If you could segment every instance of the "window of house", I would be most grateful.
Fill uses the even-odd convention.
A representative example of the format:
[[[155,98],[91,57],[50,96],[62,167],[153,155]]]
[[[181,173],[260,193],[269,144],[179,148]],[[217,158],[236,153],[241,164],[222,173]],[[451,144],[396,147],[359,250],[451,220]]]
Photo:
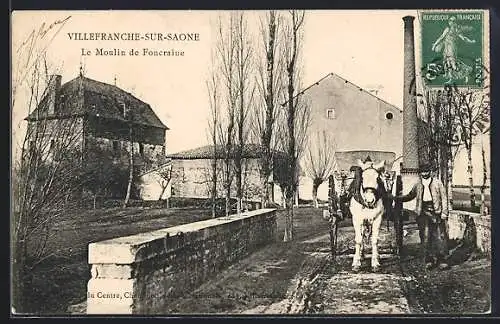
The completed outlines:
[[[393,118],[394,117],[392,112],[388,112],[385,114],[385,118],[389,120],[392,120]]]
[[[50,145],[49,149],[52,150],[54,150],[55,146],[55,140],[53,139],[50,140]]]
[[[327,119],[334,119],[336,118],[335,113],[335,109],[331,108],[326,110],[326,115]]]
[[[119,142],[117,141],[113,141],[112,143],[113,147],[113,149],[116,153],[119,149]]]
[[[125,116],[126,118],[126,104],[122,102],[123,103],[120,103],[121,112],[124,118]]]

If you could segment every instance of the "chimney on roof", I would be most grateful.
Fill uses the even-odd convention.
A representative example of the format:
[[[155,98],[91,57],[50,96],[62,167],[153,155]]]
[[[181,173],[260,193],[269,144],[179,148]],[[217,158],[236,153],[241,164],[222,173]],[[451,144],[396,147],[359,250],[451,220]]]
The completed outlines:
[[[59,92],[61,85],[61,79],[62,79],[61,75],[51,75],[49,79],[48,87],[47,89],[48,103],[48,107],[47,114],[49,115],[53,115],[55,114],[57,109],[56,104],[57,93]]]

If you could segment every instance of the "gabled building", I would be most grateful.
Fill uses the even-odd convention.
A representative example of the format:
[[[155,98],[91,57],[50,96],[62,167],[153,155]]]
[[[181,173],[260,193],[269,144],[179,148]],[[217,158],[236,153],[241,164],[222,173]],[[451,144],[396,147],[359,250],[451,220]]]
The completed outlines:
[[[378,97],[369,91],[333,73],[330,73],[302,91],[300,95],[309,108],[311,121],[308,131],[310,135],[326,132],[335,141],[338,154],[338,167],[347,172],[354,161],[362,155],[366,157],[386,156],[392,158],[387,161],[388,167],[393,171],[399,170],[402,155],[403,117],[402,110]],[[300,182],[299,193],[299,198],[310,199],[312,194],[312,180],[302,175]],[[327,199],[327,181],[320,186],[318,196],[322,199]],[[426,131],[425,122],[419,120],[418,126],[421,133]],[[419,136],[419,147],[426,147],[425,136]],[[421,155],[421,159],[425,160],[426,156]]]
[[[36,109],[27,118],[29,136],[44,137],[49,150],[55,147],[66,149],[71,149],[81,152],[83,160],[94,149],[110,152],[116,156],[117,163],[125,159],[129,148],[129,142],[132,138],[134,151],[138,161],[138,168],[147,169],[155,159],[164,157],[166,151],[165,134],[168,127],[162,123],[149,104],[145,103],[128,92],[116,86],[91,79],[80,74],[75,78],[61,85],[61,75],[55,75],[51,77],[47,92]]]

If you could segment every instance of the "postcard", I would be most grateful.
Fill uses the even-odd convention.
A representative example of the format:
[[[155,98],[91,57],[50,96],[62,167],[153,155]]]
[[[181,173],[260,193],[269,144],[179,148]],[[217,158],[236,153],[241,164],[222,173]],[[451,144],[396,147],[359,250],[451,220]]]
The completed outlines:
[[[171,316],[201,314],[209,316],[246,315],[399,315],[446,314],[453,316],[491,313],[490,73],[489,10],[442,10],[254,10],[14,11],[11,16],[11,261],[11,316],[53,316],[122,315]]]

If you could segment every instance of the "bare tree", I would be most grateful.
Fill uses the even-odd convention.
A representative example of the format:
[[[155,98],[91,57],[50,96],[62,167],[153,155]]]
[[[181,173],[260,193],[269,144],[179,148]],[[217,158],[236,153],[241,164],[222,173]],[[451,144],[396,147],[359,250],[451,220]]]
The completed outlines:
[[[273,153],[276,143],[273,139],[275,135],[277,114],[278,114],[279,100],[282,99],[282,93],[284,89],[284,71],[283,66],[284,62],[283,47],[281,46],[282,32],[281,17],[280,13],[274,10],[270,10],[264,14],[265,17],[260,19],[260,30],[262,42],[262,54],[263,59],[258,60],[258,67],[259,75],[257,81],[259,98],[262,98],[262,104],[255,105],[255,110],[253,116],[253,127],[254,137],[260,144],[262,148],[262,155],[260,159],[261,195],[261,202],[263,207],[269,206],[271,186],[269,182],[272,174],[273,166]]]
[[[304,23],[305,12],[293,10],[289,12],[285,31],[286,39],[285,43],[286,71],[287,80],[286,127],[286,138],[287,170],[288,178],[284,186],[286,201],[286,209],[284,241],[292,241],[294,236],[293,217],[293,204],[298,185],[298,160],[299,156],[296,130],[297,122],[303,123],[303,116],[299,115],[308,111],[306,107],[301,108],[300,101],[302,96],[296,92],[299,85],[299,75],[298,58],[300,53],[301,41]]]
[[[158,183],[160,184],[161,190],[158,200],[162,200],[162,198],[167,188],[170,183],[172,176],[172,164],[169,164],[169,165],[162,167],[159,168],[156,172],[158,176]]]
[[[212,218],[216,217],[217,188],[218,154],[218,148],[217,131],[219,123],[219,95],[218,91],[219,83],[219,75],[217,69],[213,68],[211,72],[211,76],[207,82],[207,87],[209,98],[210,114],[209,127],[209,133],[210,141],[213,147],[212,151],[210,180],[211,184],[210,192],[211,200]],[[214,61],[213,56],[211,61]],[[211,65],[214,66],[215,62]]]
[[[459,88],[454,84],[445,84],[444,89],[430,89],[424,86],[424,91],[422,95],[422,103],[426,109],[427,126],[429,139],[426,144],[430,159],[438,166],[438,173],[447,189],[449,200],[449,205],[452,206],[452,193],[454,162],[461,148],[466,148],[468,159],[467,172],[469,176],[469,182],[471,202],[471,206],[475,206],[475,197],[473,185],[472,152],[473,142],[477,134],[482,133],[489,123],[489,86],[477,89]],[[483,75],[489,75],[488,69],[482,65]],[[483,77],[480,81],[485,81],[488,77]]]
[[[237,77],[236,62],[237,36],[236,38],[237,22],[235,13],[231,12],[227,17],[218,16],[216,48],[216,54],[220,67],[222,88],[221,95],[224,99],[221,109],[224,109],[225,115],[219,117],[218,132],[219,142],[223,151],[224,161],[223,175],[226,204],[226,216],[230,214],[231,210],[231,189],[233,177],[233,170],[234,144],[233,139],[236,129],[236,111],[238,91],[236,85]]]
[[[53,234],[53,222],[66,212],[71,202],[68,198],[80,189],[78,185],[78,174],[81,158],[78,150],[80,120],[76,118],[68,118],[64,120],[46,119],[47,114],[57,114],[54,86],[57,81],[54,76],[58,69],[50,66],[46,58],[46,52],[54,38],[71,17],[67,17],[49,24],[43,23],[38,29],[34,29],[14,50],[13,59],[11,105],[13,112],[29,115],[27,127],[13,139],[13,156],[11,173],[12,185],[11,242],[12,254],[12,288],[13,298],[12,307],[17,314],[29,311],[28,299],[32,294],[32,275],[35,267],[54,254],[49,252],[48,243]],[[21,138],[21,142],[16,142],[17,137]]]
[[[132,114],[129,107],[124,103],[124,117],[127,122],[129,133],[128,143],[129,147],[128,155],[129,159],[129,174],[127,186],[126,195],[123,204],[124,208],[128,206],[130,200],[131,192],[132,187],[134,178],[134,149],[133,126],[133,119]]]
[[[457,155],[460,142],[457,132],[457,123],[454,105],[450,103],[449,92],[445,90],[424,89],[424,93],[421,96],[426,115],[425,133],[428,137],[425,142],[425,146],[420,148],[428,151],[429,158],[437,167],[438,175],[446,188],[450,207],[452,204],[452,196],[453,174],[454,162]]]
[[[454,107],[458,121],[458,129],[461,143],[465,148],[467,152],[467,159],[468,163],[467,170],[469,181],[470,200],[471,208],[475,207],[475,196],[473,176],[472,150],[475,138],[489,123],[490,106],[489,101],[489,94],[483,89],[460,89],[457,87],[451,87],[449,91],[450,102]]]
[[[245,143],[248,136],[248,120],[247,116],[253,101],[253,97],[255,88],[253,84],[253,79],[251,75],[253,68],[253,56],[252,47],[249,36],[249,32],[246,19],[243,12],[239,12],[236,16],[236,27],[234,31],[236,38],[236,57],[235,55],[237,90],[238,104],[236,117],[237,141],[234,152],[234,160],[236,183],[237,213],[240,214],[242,210],[243,192],[243,152]]]
[[[305,172],[313,181],[312,195],[315,208],[318,208],[318,199],[317,195],[319,186],[332,175],[336,166],[335,152],[336,150],[336,144],[332,136],[325,131],[312,135],[309,139],[307,147],[304,153],[303,164]]]
[[[485,135],[489,135],[489,127],[486,128],[486,129],[482,131],[480,135],[481,143],[481,152],[483,176],[482,177],[482,184],[480,189],[481,197],[481,206],[480,211],[481,215],[485,215],[485,192],[487,187],[488,173],[487,165],[486,154],[484,146],[484,141],[483,139]]]

